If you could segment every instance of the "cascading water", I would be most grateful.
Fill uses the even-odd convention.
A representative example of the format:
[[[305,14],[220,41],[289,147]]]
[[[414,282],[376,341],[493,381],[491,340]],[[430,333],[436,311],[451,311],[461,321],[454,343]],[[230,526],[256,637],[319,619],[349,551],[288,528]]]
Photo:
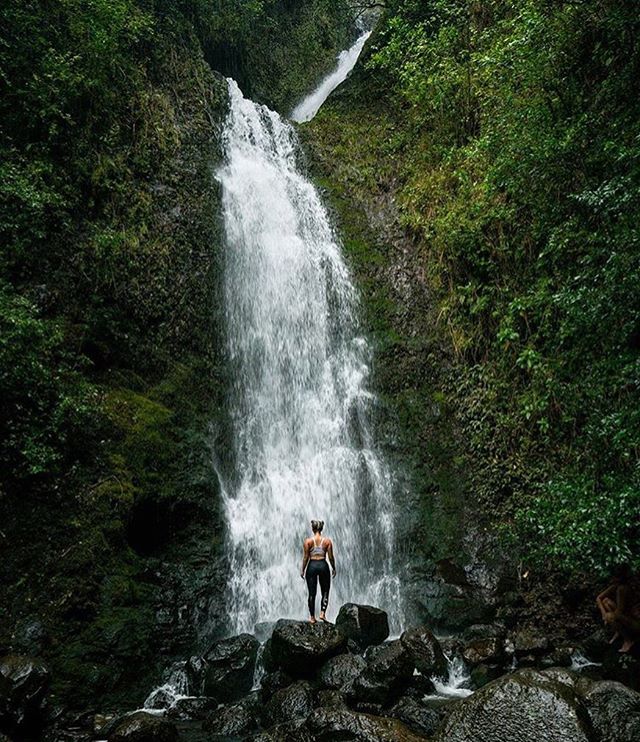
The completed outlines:
[[[331,92],[343,82],[353,68],[371,32],[365,30],[349,49],[342,51],[338,57],[338,63],[334,70],[322,80],[318,87],[307,96],[296,106],[291,114],[291,119],[299,123],[311,121]]]
[[[235,81],[229,81],[230,109],[224,132],[225,163],[217,175],[221,184],[226,242],[224,286],[229,361],[234,384],[230,394],[235,475],[225,484],[223,496],[228,528],[230,561],[229,612],[236,631],[253,630],[256,623],[283,617],[303,618],[306,612],[306,585],[300,578],[303,539],[307,534],[311,517],[326,520],[325,534],[334,540],[338,574],[332,585],[329,614],[344,601],[367,602],[389,610],[391,624],[400,625],[399,582],[393,571],[392,481],[387,466],[374,447],[368,419],[374,399],[365,386],[369,372],[369,348],[359,329],[356,316],[357,295],[318,192],[298,168],[296,132],[278,114],[243,97]]]

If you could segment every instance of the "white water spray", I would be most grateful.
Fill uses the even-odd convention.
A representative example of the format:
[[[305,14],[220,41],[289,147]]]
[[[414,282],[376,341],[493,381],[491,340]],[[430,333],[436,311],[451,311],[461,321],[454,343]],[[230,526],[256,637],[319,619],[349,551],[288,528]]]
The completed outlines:
[[[316,114],[331,92],[343,82],[354,67],[367,39],[372,32],[368,31],[363,33],[349,49],[342,51],[338,57],[338,63],[335,69],[321,81],[318,87],[298,104],[291,114],[291,120],[300,123],[310,121]]]
[[[457,656],[447,656],[448,671],[447,678],[443,678],[436,676],[430,677],[434,687],[435,695],[425,696],[426,700],[445,698],[449,699],[466,698],[474,692],[471,688],[471,678],[468,670],[462,659]]]
[[[236,631],[253,631],[256,623],[284,617],[306,617],[306,585],[300,577],[303,539],[308,536],[311,517],[326,520],[325,534],[334,540],[338,574],[332,585],[329,614],[345,601],[372,603],[386,609],[396,630],[400,624],[399,582],[392,568],[393,543],[392,484],[387,466],[374,447],[368,419],[374,399],[366,387],[369,370],[369,350],[356,321],[357,295],[318,193],[297,167],[297,141],[292,127],[273,111],[244,98],[235,82],[229,80],[230,110],[224,133],[226,163],[217,174],[222,186],[226,246],[224,280],[228,352],[233,378],[230,402],[232,420],[235,475],[224,487],[223,497],[229,534],[230,580],[229,612]]]

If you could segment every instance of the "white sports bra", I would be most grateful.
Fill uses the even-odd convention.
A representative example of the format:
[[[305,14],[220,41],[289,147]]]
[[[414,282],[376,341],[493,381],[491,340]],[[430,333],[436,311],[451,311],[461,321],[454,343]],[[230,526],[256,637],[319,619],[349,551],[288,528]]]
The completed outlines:
[[[310,552],[309,556],[312,557],[316,556],[321,556],[325,558],[327,550],[323,547],[324,541],[323,537],[318,545],[315,541],[315,536],[313,539],[313,546]]]

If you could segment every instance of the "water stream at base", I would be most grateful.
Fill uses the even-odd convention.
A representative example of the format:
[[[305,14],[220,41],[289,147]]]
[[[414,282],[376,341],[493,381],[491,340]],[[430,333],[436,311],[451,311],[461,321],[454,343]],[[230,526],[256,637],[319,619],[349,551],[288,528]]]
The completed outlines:
[[[388,610],[393,629],[401,626],[399,581],[393,570],[394,540],[392,478],[373,441],[369,419],[375,399],[367,387],[370,350],[357,322],[357,295],[327,213],[315,188],[299,169],[296,133],[278,114],[243,97],[235,81],[229,80],[230,109],[223,136],[226,164],[216,173],[221,184],[226,248],[224,278],[228,362],[234,379],[229,399],[233,431],[234,476],[224,483],[223,500],[228,530],[230,569],[228,604],[233,630],[253,631],[256,624],[282,617],[305,618],[307,585],[300,579],[301,547],[312,517],[326,521],[325,535],[334,538],[338,575],[332,586],[329,616],[344,601],[371,603]]]

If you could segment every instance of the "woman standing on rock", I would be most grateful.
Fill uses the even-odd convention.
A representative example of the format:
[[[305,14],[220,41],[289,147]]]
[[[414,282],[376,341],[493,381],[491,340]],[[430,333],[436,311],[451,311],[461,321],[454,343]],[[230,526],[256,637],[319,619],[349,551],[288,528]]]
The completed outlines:
[[[332,540],[321,536],[325,521],[311,520],[313,536],[305,540],[303,546],[303,559],[301,573],[301,578],[306,578],[308,590],[308,604],[311,624],[316,623],[315,614],[315,603],[317,591],[317,584],[319,579],[321,591],[321,611],[319,617],[321,621],[326,621],[326,612],[330,589],[331,577],[335,577],[336,571]],[[326,559],[327,556],[332,568],[330,577],[329,566]]]

